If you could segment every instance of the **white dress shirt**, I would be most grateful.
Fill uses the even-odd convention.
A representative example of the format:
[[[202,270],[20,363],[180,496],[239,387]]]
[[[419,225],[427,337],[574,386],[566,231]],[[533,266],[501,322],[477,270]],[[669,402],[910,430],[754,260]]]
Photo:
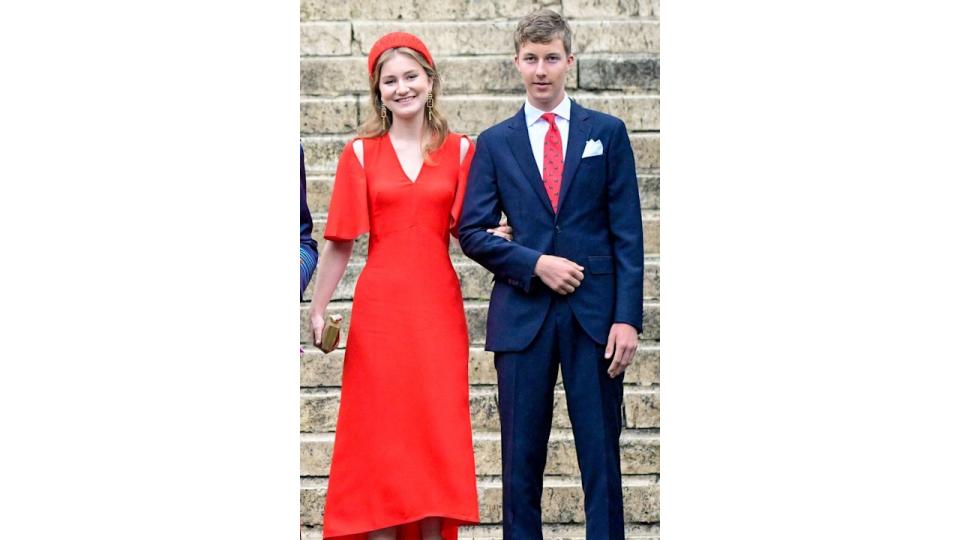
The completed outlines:
[[[541,178],[543,177],[543,165],[544,141],[549,128],[549,123],[541,117],[546,112],[552,112],[556,114],[555,121],[561,136],[563,155],[565,159],[568,138],[571,103],[570,97],[565,94],[563,100],[551,111],[542,111],[533,106],[527,99],[524,106],[525,118],[532,150]]]

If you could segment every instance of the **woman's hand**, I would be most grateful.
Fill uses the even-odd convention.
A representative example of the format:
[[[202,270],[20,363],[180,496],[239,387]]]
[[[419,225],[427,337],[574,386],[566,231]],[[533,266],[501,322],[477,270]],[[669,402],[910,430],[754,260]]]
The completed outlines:
[[[326,317],[326,312],[325,308],[314,309],[312,304],[311,306],[310,315],[310,320],[313,337],[313,341],[315,346],[319,347],[321,341],[322,333]]]
[[[511,226],[509,226],[506,216],[501,219],[499,227],[492,229],[487,229],[487,232],[503,238],[508,241],[512,241],[513,237],[513,230]]]

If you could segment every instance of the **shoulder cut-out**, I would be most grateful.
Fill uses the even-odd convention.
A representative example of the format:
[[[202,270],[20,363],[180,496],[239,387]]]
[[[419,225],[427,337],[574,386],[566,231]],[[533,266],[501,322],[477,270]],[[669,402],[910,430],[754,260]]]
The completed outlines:
[[[363,140],[359,138],[354,140],[352,144],[353,150],[362,168],[364,165],[364,157]]]
[[[470,144],[469,138],[466,135],[462,135],[460,141],[460,163],[461,165],[469,150]]]

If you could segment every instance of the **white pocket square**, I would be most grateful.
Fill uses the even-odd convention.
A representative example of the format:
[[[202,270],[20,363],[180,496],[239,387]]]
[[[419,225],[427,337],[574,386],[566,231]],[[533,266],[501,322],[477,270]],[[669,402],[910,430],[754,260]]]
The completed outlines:
[[[583,153],[581,157],[585,158],[602,155],[603,153],[603,146],[601,140],[587,140]]]

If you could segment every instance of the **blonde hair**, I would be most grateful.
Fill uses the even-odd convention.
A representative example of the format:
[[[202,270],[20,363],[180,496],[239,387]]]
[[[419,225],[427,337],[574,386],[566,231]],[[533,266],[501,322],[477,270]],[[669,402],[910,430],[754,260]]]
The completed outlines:
[[[382,136],[388,132],[393,120],[392,112],[387,108],[385,124],[381,119],[380,111],[383,104],[379,89],[380,76],[383,64],[398,53],[404,54],[415,60],[424,70],[433,83],[432,96],[433,96],[432,115],[428,115],[427,107],[424,108],[424,118],[429,135],[424,138],[421,148],[425,161],[429,163],[429,154],[439,148],[445,141],[449,132],[448,123],[439,106],[439,97],[441,93],[441,80],[439,74],[426,60],[421,54],[407,47],[399,47],[386,50],[378,59],[373,71],[373,75],[370,81],[370,106],[367,116],[358,128],[358,136],[364,138],[370,138]]]
[[[572,30],[564,18],[553,10],[542,8],[527,15],[520,20],[514,34],[515,50],[517,54],[524,43],[530,42],[540,44],[546,44],[557,38],[561,39],[567,56],[572,53]]]

